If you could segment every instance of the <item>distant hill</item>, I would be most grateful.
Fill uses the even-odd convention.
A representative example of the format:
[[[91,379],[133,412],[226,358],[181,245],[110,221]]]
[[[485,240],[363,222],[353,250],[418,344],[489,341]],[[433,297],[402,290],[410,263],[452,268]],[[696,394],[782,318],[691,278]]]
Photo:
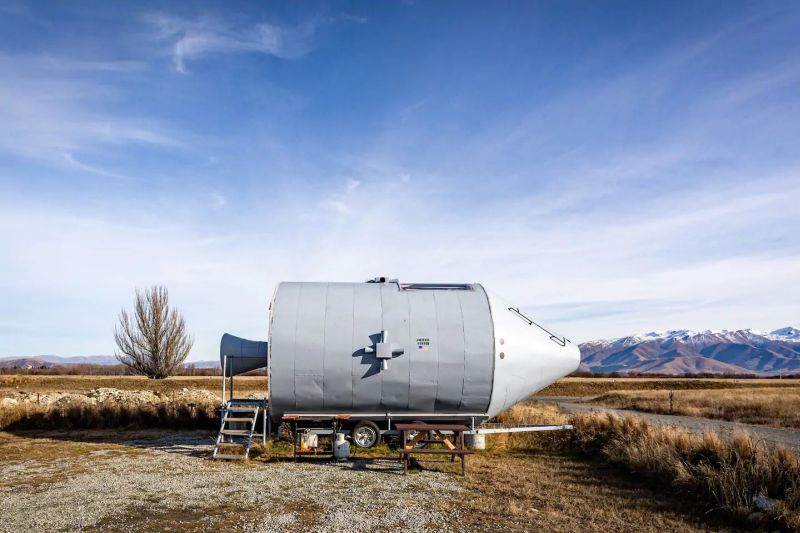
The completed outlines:
[[[30,367],[35,368],[59,366],[67,366],[81,364],[106,365],[114,365],[119,364],[115,357],[106,355],[80,356],[65,357],[53,355],[38,355],[29,357],[15,356],[0,358],[0,368],[25,368]],[[193,365],[196,368],[218,368],[220,365],[218,360],[206,360],[202,361],[187,361],[185,366]]]
[[[70,357],[64,357],[52,355],[41,355],[34,358],[50,363],[60,365],[83,364],[112,365],[119,363],[113,355],[74,356]]]
[[[730,374],[757,374],[768,375],[800,373],[800,330],[792,327],[787,327],[768,332],[758,332],[750,329],[696,332],[688,330],[679,330],[660,333],[654,332],[606,340],[590,341],[580,345],[582,362],[580,370],[600,372],[667,374],[679,375],[701,373]]]
[[[220,360],[203,360],[201,361],[186,361],[185,366],[193,365],[196,368],[220,368]]]
[[[55,365],[35,357],[12,357],[10,358],[6,358],[0,359],[0,368],[40,368],[44,367],[49,368]]]
[[[44,367],[49,368],[55,366],[65,366],[81,364],[110,365],[114,365],[119,363],[114,356],[102,356],[104,355],[90,356],[62,357],[53,355],[37,355],[28,357],[10,357],[0,358],[0,368],[15,368],[35,367],[39,368]]]

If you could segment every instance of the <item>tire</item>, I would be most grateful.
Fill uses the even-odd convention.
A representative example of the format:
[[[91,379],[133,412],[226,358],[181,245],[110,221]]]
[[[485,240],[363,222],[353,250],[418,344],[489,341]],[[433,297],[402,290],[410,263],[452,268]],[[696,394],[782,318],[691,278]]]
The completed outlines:
[[[356,447],[366,449],[374,447],[380,441],[380,431],[377,425],[370,421],[361,421],[354,426],[351,435],[353,443]]]

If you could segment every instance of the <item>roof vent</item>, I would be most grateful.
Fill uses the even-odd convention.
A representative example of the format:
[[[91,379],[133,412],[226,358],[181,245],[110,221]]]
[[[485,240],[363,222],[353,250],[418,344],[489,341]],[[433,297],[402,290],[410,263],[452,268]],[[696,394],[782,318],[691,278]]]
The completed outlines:
[[[472,285],[463,283],[454,284],[442,283],[411,283],[400,285],[401,289],[406,290],[472,290]]]

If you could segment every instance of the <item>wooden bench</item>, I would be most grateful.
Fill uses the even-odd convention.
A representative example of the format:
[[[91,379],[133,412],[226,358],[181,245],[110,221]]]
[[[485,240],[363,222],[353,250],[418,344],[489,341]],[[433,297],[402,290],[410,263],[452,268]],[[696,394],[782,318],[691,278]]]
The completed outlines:
[[[403,465],[404,475],[407,472],[411,454],[434,455],[449,455],[451,463],[457,457],[461,459],[462,475],[466,475],[466,456],[475,452],[464,449],[464,432],[468,431],[467,425],[455,424],[400,423],[395,426],[402,434],[402,446],[398,451],[400,461]],[[445,448],[435,448],[417,447],[417,445],[427,446],[429,444],[441,444]],[[443,431],[452,432],[453,439],[443,434]],[[410,432],[416,432],[415,436],[409,438]]]

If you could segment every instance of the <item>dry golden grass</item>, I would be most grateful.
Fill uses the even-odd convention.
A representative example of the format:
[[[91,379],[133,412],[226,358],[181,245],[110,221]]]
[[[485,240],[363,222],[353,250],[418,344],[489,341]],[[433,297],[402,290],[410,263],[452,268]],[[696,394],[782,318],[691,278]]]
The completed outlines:
[[[795,428],[800,427],[800,387],[783,387],[779,388],[745,388],[733,390],[678,390],[674,392],[665,390],[655,391],[622,391],[603,394],[588,401],[612,407],[657,413],[662,413],[721,419],[736,422]]]
[[[0,407],[0,429],[79,429],[102,428],[161,428],[184,429],[215,428],[219,425],[216,404],[190,404],[165,402],[154,404],[128,404],[116,402],[105,402],[98,404],[74,403],[58,403],[47,406],[26,403]]]
[[[637,479],[608,464],[569,454],[537,451],[533,452],[507,451],[502,453],[475,454],[468,459],[469,474],[464,482],[467,491],[457,505],[464,511],[460,519],[464,531],[508,531],[517,532],[540,531],[602,532],[614,531],[675,532],[708,531],[708,521],[696,509],[679,499],[660,491],[645,481]]]
[[[623,467],[654,488],[666,487],[677,494],[688,495],[698,510],[701,506],[714,511],[722,518],[740,523],[754,512],[754,497],[765,496],[778,502],[763,518],[762,525],[800,532],[800,458],[791,451],[751,439],[748,435],[738,434],[728,441],[713,433],[699,435],[672,428],[651,425],[641,418],[592,413],[575,415],[571,419],[575,429],[558,437],[535,433],[496,437],[497,443],[490,443],[489,465],[500,470],[525,458],[534,462],[545,450],[551,453],[559,449],[563,461],[572,460],[562,452],[586,454],[594,458],[605,458],[609,463]],[[502,414],[505,422],[563,423],[565,417],[552,405],[520,404]],[[508,503],[511,507],[504,512],[514,516],[513,507],[518,506],[526,517],[525,506],[513,490],[508,495],[507,482],[501,481],[494,484],[484,479],[490,490],[484,497]],[[536,482],[528,479],[522,464],[510,468],[500,479],[510,478],[526,487]],[[688,503],[672,502],[680,508]]]
[[[765,517],[768,525],[800,531],[800,461],[795,453],[754,440],[745,434],[736,434],[732,440],[724,440],[714,433],[696,435],[672,428],[651,425],[637,417],[621,417],[605,414],[578,414],[573,419],[574,429],[571,449],[605,456],[610,462],[621,465],[640,476],[646,477],[655,483],[668,486],[707,503],[710,508],[740,521],[754,511],[754,497],[765,496],[780,502]]]
[[[90,442],[90,439],[79,439],[80,435],[70,434],[73,438],[69,440],[48,438],[48,432],[36,432],[36,440],[32,441],[29,436],[22,436],[0,431],[0,462],[24,459],[34,461],[57,459],[64,460],[80,457],[90,452],[101,450],[108,451],[117,451],[123,447],[105,442]],[[138,449],[128,449],[129,453],[140,453]]]
[[[500,434],[492,435],[487,441],[487,449],[494,451],[529,449],[556,450],[563,447],[563,440],[569,436],[567,432],[561,431],[557,432],[537,432]],[[497,422],[516,424],[532,424],[547,425],[566,424],[570,423],[570,417],[559,409],[557,405],[537,402],[524,402],[516,405],[497,416]]]
[[[535,396],[593,396],[609,392],[625,390],[674,390],[715,389],[767,388],[800,387],[800,380],[794,379],[739,379],[717,378],[564,378],[538,392]]]
[[[465,531],[584,531],[593,532],[626,531],[661,532],[705,531],[708,525],[697,509],[678,498],[661,492],[646,480],[638,479],[605,462],[569,452],[572,438],[570,432],[492,434],[487,441],[487,451],[468,457],[468,475],[464,482],[468,490],[459,505],[466,511],[462,518]],[[501,421],[510,423],[563,424],[571,420],[554,405],[536,402],[516,405],[498,417]],[[441,466],[422,463],[426,469],[445,470]]]
[[[221,390],[221,378],[212,376],[202,377],[178,376],[172,377],[161,380],[156,380],[138,376],[71,376],[1,375],[0,380],[0,396],[8,395],[17,391],[36,392],[77,392],[86,391],[98,388],[113,388],[123,390],[147,390],[159,393],[169,393],[175,391],[180,391],[184,388],[206,390],[219,394]],[[235,381],[236,391],[244,392],[267,391],[267,379],[263,376],[237,376]]]
[[[26,375],[0,375],[0,397],[19,390],[31,392],[79,392],[104,387],[126,390],[148,390],[161,393],[167,393],[185,388],[206,390],[216,393],[220,393],[221,381],[220,376],[175,376],[160,381],[137,376],[56,376]],[[565,378],[539,392],[536,396],[591,396],[619,390],[672,390],[800,387],[800,380],[736,379],[688,378]],[[247,392],[266,391],[267,379],[263,376],[236,376],[236,391]]]

